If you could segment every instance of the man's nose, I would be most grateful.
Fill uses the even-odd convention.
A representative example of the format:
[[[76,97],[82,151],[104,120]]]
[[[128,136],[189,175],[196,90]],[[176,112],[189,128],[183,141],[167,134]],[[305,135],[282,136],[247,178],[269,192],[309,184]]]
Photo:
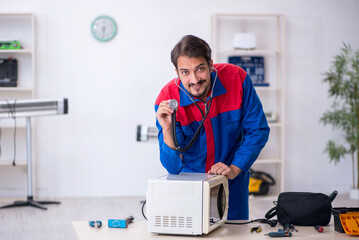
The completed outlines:
[[[193,83],[197,83],[200,79],[199,75],[195,73],[197,72],[194,71],[192,73],[191,71],[189,78],[190,76],[190,81]]]

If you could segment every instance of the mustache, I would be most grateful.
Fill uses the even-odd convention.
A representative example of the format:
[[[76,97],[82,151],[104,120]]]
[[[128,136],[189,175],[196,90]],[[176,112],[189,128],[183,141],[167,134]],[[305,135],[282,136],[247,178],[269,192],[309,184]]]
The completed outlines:
[[[196,83],[191,83],[187,85],[190,87],[194,85],[201,84],[202,84],[207,80],[201,80]]]

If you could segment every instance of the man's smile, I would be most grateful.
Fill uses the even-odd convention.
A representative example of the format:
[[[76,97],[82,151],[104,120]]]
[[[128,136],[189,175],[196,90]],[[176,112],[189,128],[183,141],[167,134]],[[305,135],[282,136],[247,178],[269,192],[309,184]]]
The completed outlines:
[[[195,83],[191,83],[188,85],[190,89],[191,88],[195,90],[199,90],[201,87],[206,81],[207,80],[200,80],[199,82]]]

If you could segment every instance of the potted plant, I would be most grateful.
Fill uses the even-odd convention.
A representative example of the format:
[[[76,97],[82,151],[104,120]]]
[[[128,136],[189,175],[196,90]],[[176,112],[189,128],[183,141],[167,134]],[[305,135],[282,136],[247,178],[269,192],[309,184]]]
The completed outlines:
[[[333,97],[334,101],[332,107],[324,113],[320,120],[325,125],[332,125],[334,129],[340,130],[343,134],[343,141],[337,142],[330,140],[327,143],[325,151],[329,156],[331,162],[337,163],[347,155],[350,155],[352,162],[352,166],[353,188],[350,193],[350,199],[359,199],[359,179],[358,175],[359,171],[359,91],[359,51],[354,51],[351,46],[344,43],[339,54],[334,56],[334,60],[329,70],[324,73],[325,77],[324,82],[329,83],[329,90],[328,88],[329,97]]]

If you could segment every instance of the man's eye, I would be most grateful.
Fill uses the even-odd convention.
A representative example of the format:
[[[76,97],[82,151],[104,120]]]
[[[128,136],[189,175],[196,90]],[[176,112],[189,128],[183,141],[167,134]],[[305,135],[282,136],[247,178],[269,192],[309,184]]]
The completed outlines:
[[[188,73],[188,71],[182,71],[182,75],[187,75]]]
[[[201,67],[196,70],[199,72],[203,72],[204,71],[204,67]]]

